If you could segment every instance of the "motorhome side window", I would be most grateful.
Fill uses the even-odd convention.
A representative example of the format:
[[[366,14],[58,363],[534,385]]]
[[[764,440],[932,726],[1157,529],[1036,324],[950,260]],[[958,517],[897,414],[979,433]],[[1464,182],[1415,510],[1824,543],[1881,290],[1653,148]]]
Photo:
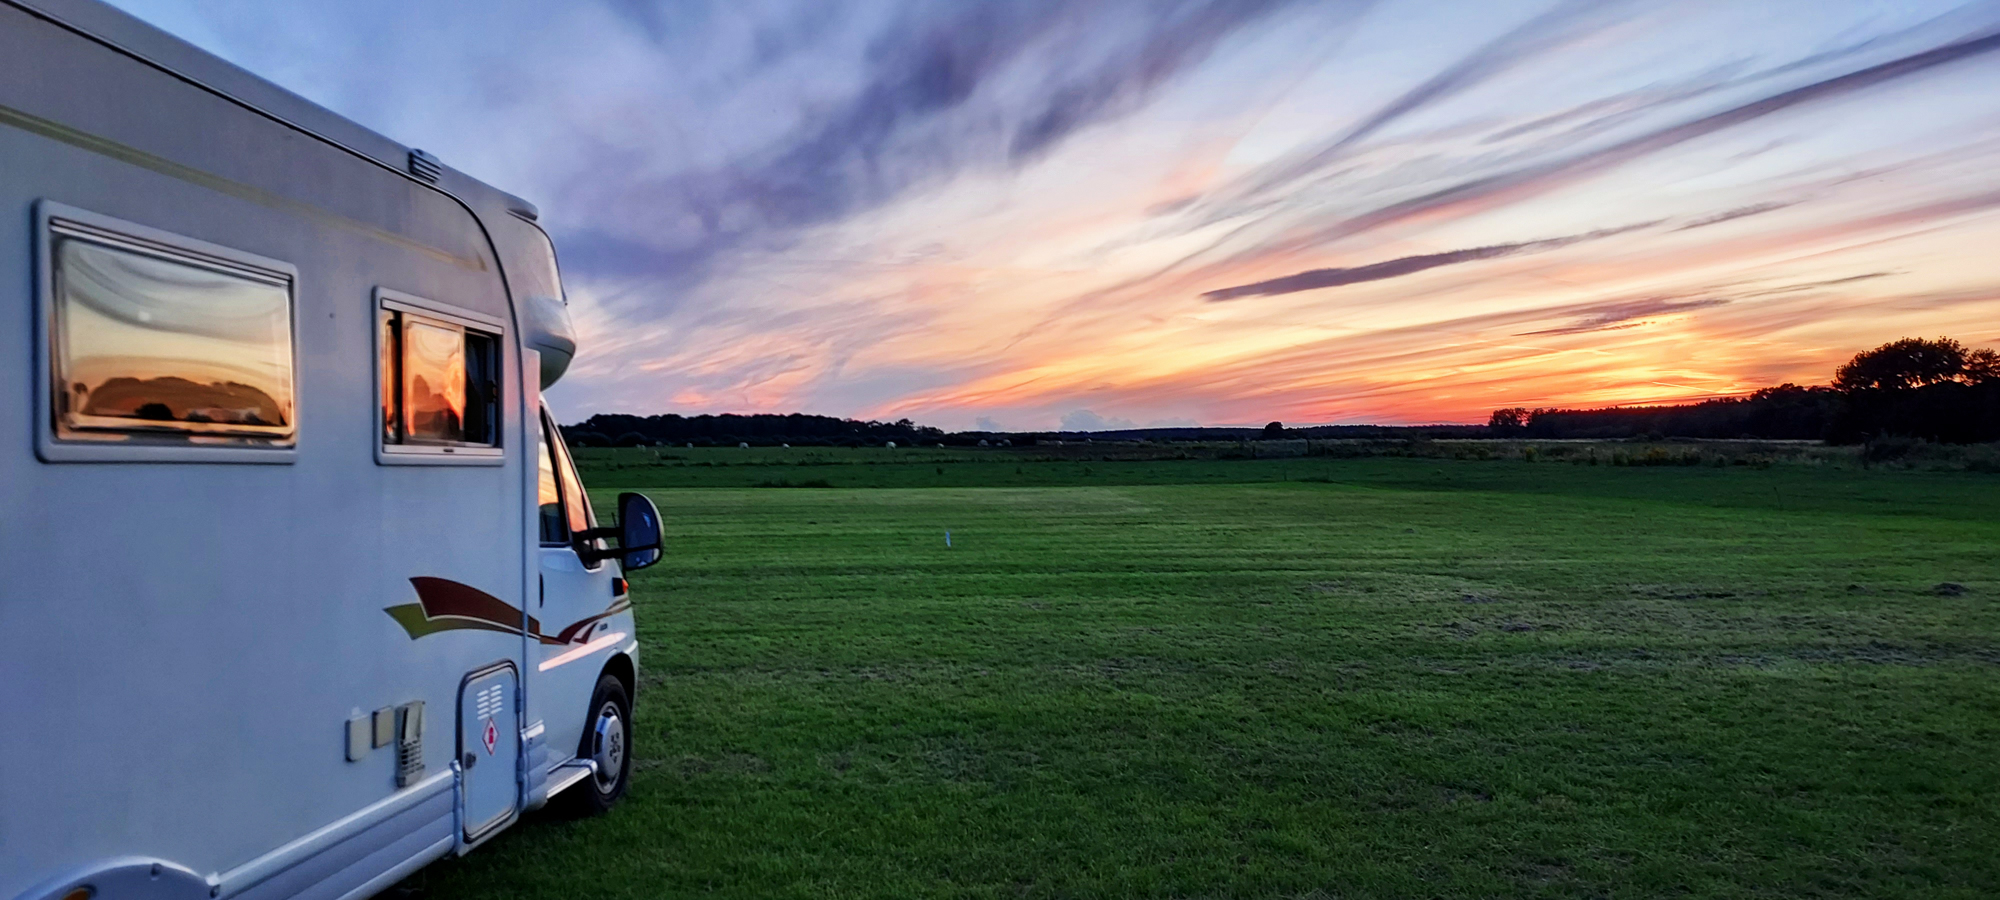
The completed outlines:
[[[559,430],[555,429],[551,422],[551,442],[554,448],[562,490],[562,495],[568,527],[573,534],[597,528],[597,522],[566,445],[561,439]]]
[[[499,346],[498,335],[443,316],[384,303],[378,311],[378,328],[381,438],[386,450],[421,453],[426,452],[494,451],[499,445]]]
[[[544,411],[539,432],[538,469],[538,498],[541,542],[547,545],[567,544],[573,535],[597,528],[597,522],[558,429]],[[591,545],[601,549],[605,546],[603,540],[593,540]]]
[[[557,545],[567,543],[569,534],[566,521],[566,514],[548,432],[548,425],[545,419],[538,430],[538,500],[541,544]]]
[[[292,277],[145,238],[130,237],[93,225],[53,218],[49,222],[49,359],[53,431],[56,441],[130,446],[288,448],[295,442]]]

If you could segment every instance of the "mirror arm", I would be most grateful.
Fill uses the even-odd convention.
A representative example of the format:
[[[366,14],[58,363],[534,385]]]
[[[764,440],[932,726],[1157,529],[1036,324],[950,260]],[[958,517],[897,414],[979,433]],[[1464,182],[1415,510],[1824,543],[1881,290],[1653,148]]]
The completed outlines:
[[[571,545],[574,551],[586,565],[594,565],[603,560],[664,550],[664,536],[658,527],[659,515],[656,507],[641,494],[626,493],[620,495],[618,525],[579,530],[571,534]],[[644,504],[644,514],[641,521],[650,526],[654,540],[648,544],[635,546],[624,546],[627,508],[633,501]],[[612,542],[622,545],[615,548],[601,548],[594,545],[598,542]],[[657,562],[656,558],[636,567],[643,568]]]
[[[643,552],[648,550],[663,549],[663,543],[658,543],[629,548],[623,547],[601,549],[583,545],[582,541],[592,538],[581,538],[573,548],[580,558],[587,564],[593,564],[608,559],[619,558],[630,552]],[[603,537],[613,539],[618,536],[614,533]]]

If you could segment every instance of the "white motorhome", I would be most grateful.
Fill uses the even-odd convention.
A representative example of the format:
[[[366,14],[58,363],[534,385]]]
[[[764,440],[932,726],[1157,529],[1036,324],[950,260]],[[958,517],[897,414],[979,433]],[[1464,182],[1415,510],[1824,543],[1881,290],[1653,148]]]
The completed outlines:
[[[0,899],[367,897],[442,855],[468,852],[553,796],[587,813],[604,811],[625,791],[638,653],[625,573],[660,558],[659,513],[640,495],[620,496],[618,524],[600,528],[540,393],[560,376],[575,350],[553,250],[532,206],[273,86],[94,0],[0,0],[0,301],[14,320],[0,336],[0,568],[0,759]]]

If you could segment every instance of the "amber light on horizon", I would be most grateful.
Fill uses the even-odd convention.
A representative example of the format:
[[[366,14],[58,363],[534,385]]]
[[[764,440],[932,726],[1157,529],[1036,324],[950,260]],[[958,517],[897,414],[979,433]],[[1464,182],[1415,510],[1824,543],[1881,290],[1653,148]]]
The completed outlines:
[[[790,0],[665,25],[636,4],[590,3],[425,20],[383,36],[365,12],[334,5],[280,15],[253,3],[119,0],[138,13],[540,205],[560,251],[583,352],[552,396],[566,419],[598,412],[796,412],[1031,430],[1075,423],[1482,422],[1493,408],[1674,402],[1826,380],[1853,353],[1905,336],[1951,336],[1973,346],[2000,346],[2000,275],[1989,262],[2000,217],[2000,6],[1960,1],[1756,3],[1391,0],[1374,4],[1114,1],[1059,8],[906,2],[835,8]],[[431,87],[402,106],[384,108],[370,72],[404,72]],[[547,60],[531,71],[495,60]]]

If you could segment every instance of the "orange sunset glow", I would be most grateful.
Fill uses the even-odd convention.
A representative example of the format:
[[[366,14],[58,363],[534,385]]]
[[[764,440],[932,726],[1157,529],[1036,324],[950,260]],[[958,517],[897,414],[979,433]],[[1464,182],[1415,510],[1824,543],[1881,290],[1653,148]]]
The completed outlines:
[[[1895,337],[1951,335],[1974,347],[2000,346],[2000,91],[2000,11],[1979,4],[1600,3],[1114,4],[1009,13],[953,4],[844,11],[811,33],[762,31],[761,13],[601,28],[610,12],[589,5],[453,41],[409,34],[368,52],[431,74],[441,88],[419,105],[380,109],[338,55],[282,60],[253,13],[226,23],[169,0],[130,5],[387,132],[415,135],[458,165],[537,200],[559,247],[584,350],[554,398],[566,415],[800,411],[967,428],[1482,421],[1493,408],[1678,402],[1827,379],[1840,360]],[[546,72],[497,71],[432,47],[478,46],[473,37],[520,43],[503,56],[556,60]],[[474,120],[530,122],[542,141],[527,150],[480,138]]]

